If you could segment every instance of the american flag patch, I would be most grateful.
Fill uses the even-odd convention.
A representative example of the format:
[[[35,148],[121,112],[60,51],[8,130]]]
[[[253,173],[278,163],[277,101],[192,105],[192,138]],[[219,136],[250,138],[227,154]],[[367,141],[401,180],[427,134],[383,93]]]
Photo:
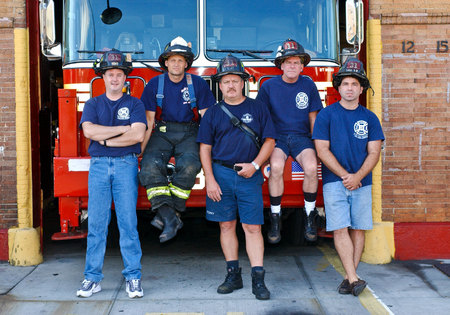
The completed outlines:
[[[292,161],[291,166],[291,180],[303,180],[304,178],[304,172],[302,168],[298,162],[294,161]],[[317,168],[318,178],[320,181],[322,178],[322,176],[321,163],[319,163]]]
[[[304,172],[302,168],[299,164],[298,162],[294,161],[291,164],[291,170],[292,168],[291,175],[291,179],[294,180],[303,180],[304,178]]]

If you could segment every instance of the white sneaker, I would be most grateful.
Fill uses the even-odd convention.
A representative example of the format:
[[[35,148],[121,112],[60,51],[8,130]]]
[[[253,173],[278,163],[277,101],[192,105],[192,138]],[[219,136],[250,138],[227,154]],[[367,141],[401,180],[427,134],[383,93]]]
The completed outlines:
[[[127,280],[126,283],[126,291],[128,294],[129,298],[142,297],[143,297],[143,290],[141,286],[141,280],[139,279],[134,279],[130,280]]]
[[[86,298],[92,296],[93,293],[96,293],[101,291],[101,287],[99,283],[100,282],[89,281],[91,280],[84,279],[79,290],[77,290],[77,293],[76,293],[78,297],[84,297]]]

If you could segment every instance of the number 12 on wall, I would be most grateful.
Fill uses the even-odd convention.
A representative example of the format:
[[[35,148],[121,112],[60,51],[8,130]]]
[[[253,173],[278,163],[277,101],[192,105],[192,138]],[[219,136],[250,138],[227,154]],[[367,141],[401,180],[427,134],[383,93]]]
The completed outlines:
[[[402,41],[402,53],[413,53],[415,52],[414,48],[414,44],[415,45],[413,41]]]

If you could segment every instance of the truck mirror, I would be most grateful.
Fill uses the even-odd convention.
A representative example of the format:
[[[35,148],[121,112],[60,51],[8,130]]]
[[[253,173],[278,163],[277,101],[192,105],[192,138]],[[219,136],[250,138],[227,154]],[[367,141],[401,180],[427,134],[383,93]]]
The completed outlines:
[[[364,41],[364,27],[363,23],[364,19],[364,15],[363,4],[361,0],[346,0],[346,38],[348,43],[353,45],[358,46]]]
[[[122,17],[122,13],[120,9],[113,7],[111,8],[109,4],[109,0],[107,0],[107,9],[104,10],[100,16],[101,19],[103,23],[108,24],[114,24],[118,22],[121,18]]]
[[[61,44],[56,42],[55,22],[54,7],[54,0],[40,0],[39,9],[40,31],[40,41],[42,54],[50,60],[56,60],[61,59]]]

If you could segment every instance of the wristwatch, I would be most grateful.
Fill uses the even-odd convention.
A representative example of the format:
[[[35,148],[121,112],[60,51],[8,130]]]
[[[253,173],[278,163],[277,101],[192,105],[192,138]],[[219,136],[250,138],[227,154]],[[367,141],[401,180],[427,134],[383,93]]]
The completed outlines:
[[[259,171],[260,167],[256,162],[252,161],[251,163],[257,171],[258,169]]]

